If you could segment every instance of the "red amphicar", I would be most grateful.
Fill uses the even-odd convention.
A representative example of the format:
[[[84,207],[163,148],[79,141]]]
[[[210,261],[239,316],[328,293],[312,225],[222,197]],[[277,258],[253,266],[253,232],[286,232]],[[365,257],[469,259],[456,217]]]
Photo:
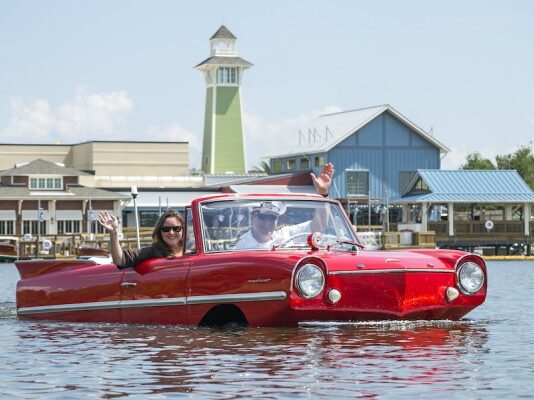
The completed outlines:
[[[21,278],[17,285],[17,311],[20,318],[69,321],[177,324],[207,326],[235,323],[250,326],[293,326],[302,323],[316,322],[396,320],[458,320],[485,301],[487,289],[487,272],[484,260],[475,254],[451,250],[427,249],[392,251],[365,251],[340,202],[315,195],[282,194],[264,195],[253,194],[247,195],[220,194],[195,200],[185,210],[184,256],[147,260],[133,268],[120,270],[113,264],[96,264],[93,260],[49,261],[16,261]]]

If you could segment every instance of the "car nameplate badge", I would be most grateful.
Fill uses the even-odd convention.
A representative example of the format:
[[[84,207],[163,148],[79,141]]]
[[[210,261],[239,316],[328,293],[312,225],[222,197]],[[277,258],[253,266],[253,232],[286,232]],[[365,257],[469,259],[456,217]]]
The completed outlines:
[[[266,283],[271,281],[271,279],[269,278],[259,278],[255,279],[246,281],[250,284]]]

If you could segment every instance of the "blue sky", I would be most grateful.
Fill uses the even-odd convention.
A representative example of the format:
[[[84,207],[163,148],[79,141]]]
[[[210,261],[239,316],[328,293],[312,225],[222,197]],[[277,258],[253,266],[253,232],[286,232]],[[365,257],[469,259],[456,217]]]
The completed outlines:
[[[0,143],[75,143],[90,140],[166,140],[190,142],[190,166],[198,167],[202,140],[205,86],[202,74],[192,68],[209,55],[209,37],[224,23],[237,37],[238,54],[255,65],[244,74],[242,93],[248,167],[258,164],[262,156],[273,153],[280,144],[298,140],[297,131],[319,113],[390,104],[425,131],[432,129],[434,137],[453,150],[443,159],[442,168],[457,168],[473,150],[491,158],[534,142],[534,2],[525,0],[421,1],[208,1],[14,1],[0,0]]]

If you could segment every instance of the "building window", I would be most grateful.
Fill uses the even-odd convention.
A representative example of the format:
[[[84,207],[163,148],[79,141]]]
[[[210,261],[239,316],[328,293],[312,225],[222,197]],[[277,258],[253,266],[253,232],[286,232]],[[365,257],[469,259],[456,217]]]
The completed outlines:
[[[81,225],[79,220],[58,220],[57,223],[57,233],[60,234],[70,234],[81,233],[81,228],[80,230]]]
[[[237,68],[235,67],[220,67],[217,71],[217,83],[224,84],[234,84],[238,83],[237,80]]]
[[[273,172],[282,172],[283,170],[283,165],[281,161],[279,160],[275,160],[272,162],[273,168]]]
[[[62,190],[62,178],[46,177],[30,177],[30,189],[37,190]]]
[[[300,169],[303,170],[308,170],[310,168],[310,164],[309,159],[305,158],[301,158],[300,161]]]
[[[205,156],[204,162],[204,166],[205,166],[207,167],[209,163],[209,157],[207,156]]]
[[[324,163],[324,156],[320,155],[322,156],[315,156],[314,161],[314,166],[317,167],[323,167]]]
[[[287,171],[294,171],[296,168],[296,160],[292,159],[293,160],[287,160],[286,163],[286,167]]]
[[[29,233],[30,234],[35,235],[39,233],[40,234],[47,234],[46,227],[46,222],[44,221],[43,220],[40,224],[40,231],[38,228],[39,221],[33,220],[27,220],[23,221],[23,234]]]
[[[403,195],[404,191],[408,189],[408,186],[412,180],[416,173],[416,171],[400,171],[399,176],[399,193]]]
[[[346,196],[369,196],[369,171],[346,171]]]
[[[418,178],[415,184],[410,192],[429,192],[430,190],[428,186],[425,181],[421,178]]]
[[[14,233],[14,221],[10,220],[0,220],[0,234],[3,235],[13,235]]]

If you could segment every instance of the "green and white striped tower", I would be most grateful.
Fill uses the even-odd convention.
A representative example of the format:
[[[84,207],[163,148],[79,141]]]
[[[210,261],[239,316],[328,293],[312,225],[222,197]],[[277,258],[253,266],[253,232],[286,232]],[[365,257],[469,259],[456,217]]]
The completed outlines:
[[[223,24],[210,39],[211,56],[199,64],[195,68],[203,72],[207,86],[202,159],[202,169],[206,174],[245,173],[246,169],[245,151],[242,120],[240,84],[244,70],[251,67],[251,63],[237,56],[235,45],[236,38]]]

